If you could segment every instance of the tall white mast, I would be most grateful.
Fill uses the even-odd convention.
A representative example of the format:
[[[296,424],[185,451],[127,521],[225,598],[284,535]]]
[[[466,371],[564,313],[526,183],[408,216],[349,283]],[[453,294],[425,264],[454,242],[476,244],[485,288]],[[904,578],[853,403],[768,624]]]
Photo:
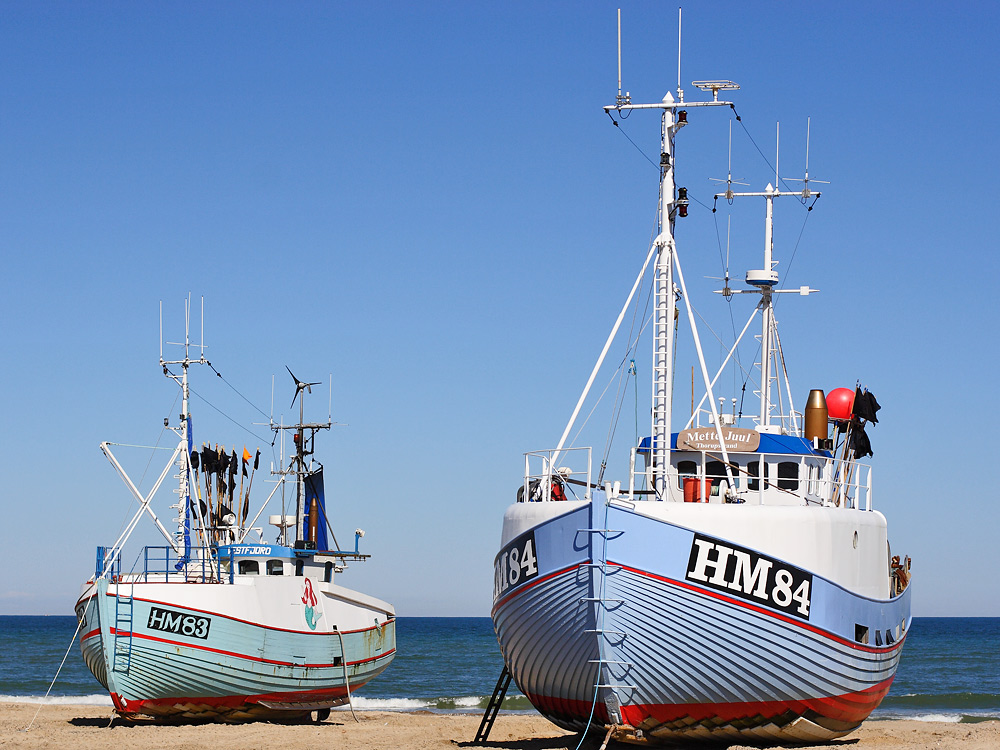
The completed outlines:
[[[766,213],[765,224],[764,260],[765,281],[760,286],[762,297],[761,305],[762,309],[761,367],[761,398],[759,424],[761,432],[770,432],[771,390],[771,374],[770,369],[772,354],[771,331],[773,318],[772,299],[772,285],[777,283],[778,277],[777,272],[773,270],[773,203],[776,190],[769,183],[765,190]]]
[[[669,462],[669,454],[671,431],[671,396],[673,377],[674,322],[677,312],[673,276],[674,234],[674,209],[675,193],[673,155],[673,141],[677,128],[674,112],[670,109],[664,109],[661,120],[660,199],[656,260],[654,268],[654,310],[652,398],[652,445],[654,460],[653,488],[659,498],[664,496],[666,477],[665,467]],[[669,91],[663,100],[667,103],[675,102]]]
[[[773,236],[774,199],[783,196],[795,196],[803,200],[812,197],[818,198],[821,193],[810,191],[807,165],[803,191],[782,191],[769,183],[763,192],[748,192],[734,193],[729,189],[724,193],[717,193],[716,198],[724,197],[729,200],[736,197],[763,197],[765,201],[764,263],[762,269],[746,271],[746,282],[756,290],[738,290],[734,293],[761,293],[760,307],[762,314],[761,334],[760,387],[760,406],[758,420],[758,430],[763,433],[780,432],[782,425],[772,423],[772,411],[771,382],[773,378],[771,368],[776,346],[776,335],[773,311],[773,295],[779,293],[795,293],[806,295],[818,291],[805,286],[792,290],[775,289],[779,279],[773,258],[774,243]],[[776,167],[775,182],[780,179]],[[793,407],[789,404],[789,412]]]
[[[669,91],[659,103],[651,104],[620,103],[603,107],[607,112],[640,109],[662,109],[661,124],[660,194],[659,232],[655,241],[654,290],[655,308],[654,313],[651,435],[652,439],[653,488],[659,498],[667,498],[667,471],[670,461],[671,424],[671,397],[673,374],[674,322],[677,311],[674,278],[675,253],[674,224],[676,217],[685,215],[688,203],[685,188],[677,189],[675,183],[674,137],[687,122],[687,109],[710,106],[734,106],[731,102],[718,100],[718,91],[738,89],[738,85],[729,81],[695,81],[694,86],[713,93],[713,101],[685,102],[680,87],[676,101]]]
[[[182,401],[179,426],[172,429],[180,438],[183,455],[179,462],[179,501],[177,506],[178,512],[176,537],[178,543],[183,542],[185,521],[188,500],[190,496],[190,426],[188,370],[191,364],[209,364],[204,355],[205,346],[203,333],[204,317],[204,302],[202,298],[202,339],[199,345],[199,357],[195,359],[190,358],[190,328],[191,302],[190,296],[185,301],[185,336],[183,342],[166,342],[170,344],[183,346],[184,356],[178,360],[167,360],[163,359],[162,320],[162,304],[161,308],[161,349],[160,364],[165,375],[176,382],[181,389]],[[180,377],[169,370],[169,365],[181,365]],[[199,524],[199,533],[204,533],[203,524]],[[200,519],[200,512],[196,512],[196,516]]]

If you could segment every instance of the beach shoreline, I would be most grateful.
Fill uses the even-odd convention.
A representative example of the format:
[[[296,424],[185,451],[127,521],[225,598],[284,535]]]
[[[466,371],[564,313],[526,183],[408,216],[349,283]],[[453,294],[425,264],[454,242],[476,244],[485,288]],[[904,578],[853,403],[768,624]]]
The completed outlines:
[[[139,750],[158,748],[194,750],[215,750],[219,747],[261,748],[281,746],[285,750],[313,750],[321,744],[335,744],[338,750],[382,750],[386,748],[411,748],[415,750],[452,750],[457,747],[471,747],[481,719],[480,714],[454,714],[423,711],[359,711],[357,723],[349,712],[339,711],[322,723],[284,724],[271,723],[176,725],[132,724],[116,719],[108,706],[25,703],[0,703],[0,748],[34,748],[71,747],[81,750]],[[962,748],[966,750],[992,750],[1000,745],[1000,721],[994,720],[973,723],[929,722],[900,719],[871,721],[844,738],[813,747],[844,748]],[[494,750],[573,750],[579,742],[579,735],[563,731],[537,714],[500,714],[485,746]],[[583,750],[597,750],[603,738],[593,733],[583,745]]]

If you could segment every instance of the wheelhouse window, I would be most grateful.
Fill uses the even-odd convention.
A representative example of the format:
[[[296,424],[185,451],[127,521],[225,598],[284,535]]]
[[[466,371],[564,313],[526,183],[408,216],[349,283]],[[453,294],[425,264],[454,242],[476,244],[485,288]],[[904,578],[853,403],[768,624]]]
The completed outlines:
[[[259,575],[259,564],[257,560],[240,560],[238,563],[238,573],[241,575]]]
[[[725,463],[718,461],[710,461],[706,463],[706,478],[712,483],[713,487],[718,488],[720,484],[721,480],[728,480]],[[738,468],[734,463],[734,468],[732,469],[734,482],[736,482],[738,475]]]
[[[678,475],[678,489],[683,489],[683,481],[684,477],[695,477],[698,473],[697,463],[695,461],[687,460],[678,461],[677,467]]]
[[[284,571],[284,564],[282,560],[267,560],[267,575],[278,576],[283,575]]]
[[[799,464],[796,462],[786,461],[778,462],[778,487],[785,490],[796,491],[799,489]]]
[[[746,472],[749,477],[747,485],[749,490],[758,490],[760,486],[758,475],[760,462],[757,460],[752,460],[747,463]],[[769,477],[769,465],[764,461],[764,472],[765,488],[767,485],[767,481]]]
[[[304,561],[300,558],[295,561],[295,575],[299,577],[303,576],[304,566]]]

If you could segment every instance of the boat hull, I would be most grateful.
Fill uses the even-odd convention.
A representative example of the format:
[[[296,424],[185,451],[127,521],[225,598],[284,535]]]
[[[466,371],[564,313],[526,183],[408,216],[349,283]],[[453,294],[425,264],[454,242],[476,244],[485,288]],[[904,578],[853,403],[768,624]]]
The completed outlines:
[[[807,569],[730,540],[715,540],[704,533],[635,511],[635,505],[594,502],[531,525],[507,541],[497,558],[493,619],[505,661],[518,687],[541,713],[561,727],[579,731],[591,726],[617,725],[619,739],[654,742],[701,738],[726,741],[822,742],[851,732],[869,715],[889,690],[910,623],[909,590],[894,598],[866,598]],[[535,572],[528,575],[522,564],[527,539]],[[519,560],[517,580],[512,582],[511,549]],[[815,528],[816,514],[803,521]],[[753,509],[743,510],[751,522]]]
[[[395,618],[390,606],[334,585],[311,582],[316,594],[315,606],[304,612],[302,577],[257,580],[247,585],[211,583],[116,583],[100,580],[85,587],[76,609],[82,621],[82,649],[85,662],[109,693],[118,713],[131,717],[146,716],[164,720],[239,721],[258,719],[291,719],[347,702],[347,693],[363,686],[390,665],[395,653]]]

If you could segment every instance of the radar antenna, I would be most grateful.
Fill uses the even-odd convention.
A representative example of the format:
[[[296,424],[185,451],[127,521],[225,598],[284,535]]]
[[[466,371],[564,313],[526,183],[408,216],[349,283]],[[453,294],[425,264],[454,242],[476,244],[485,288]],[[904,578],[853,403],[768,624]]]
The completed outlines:
[[[712,80],[710,81],[693,81],[692,85],[704,91],[711,91],[713,94],[713,101],[717,102],[719,90],[739,90],[740,86],[734,82],[727,80]]]

